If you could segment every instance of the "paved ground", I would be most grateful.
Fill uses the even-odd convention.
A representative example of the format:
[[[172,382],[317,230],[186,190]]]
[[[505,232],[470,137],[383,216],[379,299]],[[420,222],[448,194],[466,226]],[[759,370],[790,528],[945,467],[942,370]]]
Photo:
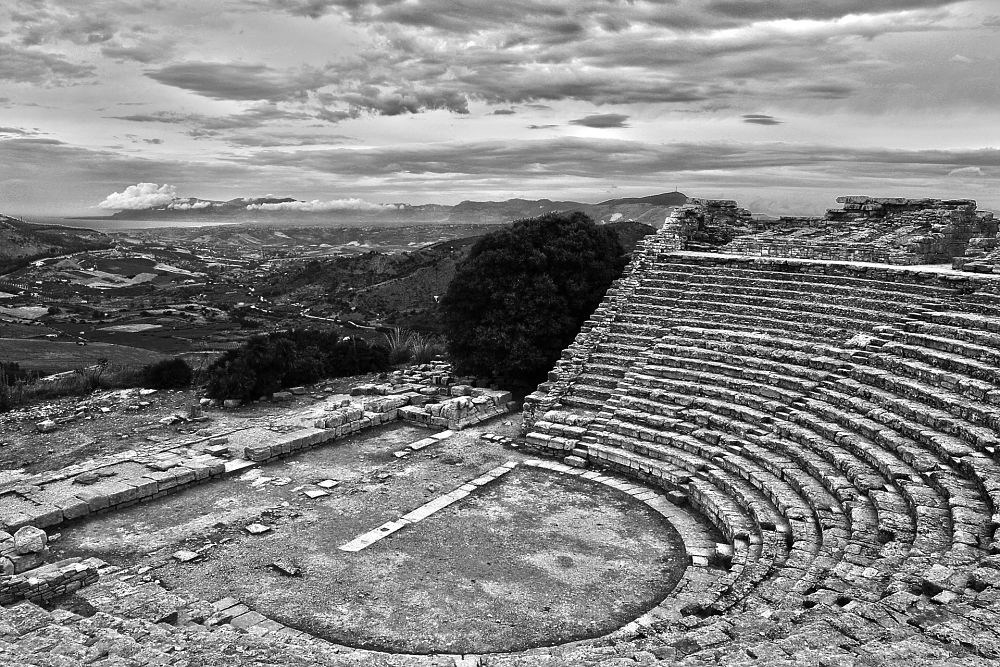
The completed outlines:
[[[208,421],[167,426],[160,423],[161,419],[173,414],[187,414],[190,405],[197,403],[201,395],[200,390],[163,390],[143,396],[137,389],[100,391],[85,397],[64,397],[29,405],[0,415],[0,484],[24,472],[33,473],[55,470],[99,456],[109,455],[147,445],[153,442],[165,442],[204,429],[220,433],[242,428],[267,425],[304,409],[319,399],[309,396],[298,397],[294,403],[255,403],[233,410],[211,409],[205,411]],[[352,385],[375,381],[375,374],[325,380],[319,384],[332,390],[314,395],[323,398],[331,394],[345,391]],[[68,418],[76,416],[51,433],[39,433],[35,424],[44,419]]]
[[[482,431],[514,434],[516,419],[498,419],[481,428],[467,430],[400,461],[391,453],[429,433],[407,425],[384,428],[254,470],[240,478],[217,481],[157,501],[67,527],[56,546],[65,555],[96,555],[117,565],[160,565],[146,575],[209,600],[232,596],[280,622],[344,644],[397,651],[463,653],[515,650],[604,634],[635,618],[666,596],[682,572],[686,560],[676,532],[650,509],[611,489],[579,480],[520,467],[469,497],[355,554],[337,548],[360,534],[396,518],[504,462],[525,457],[477,438]],[[169,555],[180,549],[195,550],[213,543],[199,562],[177,563]],[[325,479],[339,482],[328,495],[311,500],[302,493]],[[276,560],[301,569],[302,577],[286,577],[268,566]],[[254,521],[270,526],[272,531],[253,537],[242,528]]]

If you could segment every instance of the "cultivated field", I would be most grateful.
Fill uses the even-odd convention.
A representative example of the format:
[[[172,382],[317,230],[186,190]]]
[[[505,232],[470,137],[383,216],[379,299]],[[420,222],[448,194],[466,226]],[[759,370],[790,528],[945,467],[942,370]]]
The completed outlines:
[[[139,366],[148,364],[163,358],[161,354],[148,350],[119,345],[100,343],[90,343],[82,347],[74,343],[4,338],[0,338],[0,361],[16,362],[24,369],[48,373],[72,370],[97,363],[106,358],[111,364]]]

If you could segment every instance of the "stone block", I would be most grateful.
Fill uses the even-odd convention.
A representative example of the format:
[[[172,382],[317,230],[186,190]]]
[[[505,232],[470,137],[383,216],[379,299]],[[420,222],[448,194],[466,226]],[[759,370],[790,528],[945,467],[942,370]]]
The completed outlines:
[[[42,530],[33,526],[25,526],[16,531],[13,536],[15,554],[23,555],[42,552],[45,548],[47,543],[47,534]]]
[[[13,565],[15,575],[20,574],[39,567],[43,565],[45,557],[48,553],[47,547],[40,552],[17,555],[11,555],[7,557]]]
[[[30,517],[30,524],[41,528],[58,525],[63,522],[63,515],[61,509],[54,505],[41,505],[27,510]]]
[[[87,504],[91,512],[95,512],[108,508],[109,503],[107,495],[100,491],[88,489],[83,489],[75,493],[77,498]],[[145,475],[148,477],[151,475],[166,475],[167,473],[158,472]]]
[[[272,457],[271,445],[267,444],[259,444],[257,445],[249,446],[244,449],[244,457],[252,461],[258,462],[267,460]]]
[[[38,432],[43,433],[49,433],[54,431],[59,427],[55,421],[47,419],[36,423],[36,428]]]

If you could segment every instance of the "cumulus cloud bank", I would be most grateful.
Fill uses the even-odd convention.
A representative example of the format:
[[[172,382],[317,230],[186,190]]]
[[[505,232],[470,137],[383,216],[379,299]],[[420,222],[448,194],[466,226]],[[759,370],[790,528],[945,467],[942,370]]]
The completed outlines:
[[[194,201],[190,202],[173,202],[168,205],[168,209],[179,210],[198,210],[210,207],[216,205],[212,202],[206,201]]]
[[[140,183],[127,187],[123,191],[110,194],[103,201],[98,204],[98,208],[116,210],[140,210],[170,204],[177,196],[176,187],[166,184],[160,186],[155,183]]]
[[[325,201],[318,200],[255,204],[247,205],[247,210],[272,211],[321,212],[333,211],[354,210],[360,211],[380,210],[388,207],[384,205],[371,203],[357,198],[342,199]]]

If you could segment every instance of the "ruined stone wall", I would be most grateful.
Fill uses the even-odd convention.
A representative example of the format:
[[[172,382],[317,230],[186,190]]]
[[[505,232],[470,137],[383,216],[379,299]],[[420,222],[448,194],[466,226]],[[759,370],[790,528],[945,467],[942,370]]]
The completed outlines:
[[[255,464],[330,443],[374,426],[401,420],[432,428],[460,429],[508,412],[511,395],[506,391],[471,387],[452,374],[449,364],[437,362],[388,374],[383,383],[357,386],[352,392],[356,400],[336,398],[317,403],[288,423],[271,428],[249,428],[225,435],[208,437],[160,451],[126,452],[96,464],[86,463],[0,486],[0,530],[14,531],[27,525],[48,528],[98,512],[105,512],[175,493],[183,489],[222,476],[236,474]],[[17,566],[24,569],[39,565],[41,560],[35,563]],[[32,558],[25,555],[18,555],[19,560]],[[5,562],[0,557],[0,573]]]
[[[44,531],[34,526],[24,526],[12,534],[0,530],[0,606],[12,604],[21,600],[41,602],[75,591],[98,580],[98,572],[101,562],[95,559],[83,561],[79,558],[66,559],[52,564],[45,564],[44,559],[50,553],[47,546],[48,536]]]
[[[678,208],[664,224],[683,240],[683,249],[692,250],[710,249],[727,244],[737,236],[752,231],[753,223],[750,212],[746,209],[739,207],[735,200],[715,200],[691,198],[688,203]]]
[[[51,600],[97,582],[99,578],[98,565],[94,562],[82,561],[78,558],[72,558],[28,571],[22,574],[0,577],[0,605],[9,605],[21,600],[26,600],[37,603]]]
[[[996,238],[997,229],[992,214],[977,211],[976,201],[964,199],[943,200],[939,199],[873,198],[865,196],[847,196],[837,198],[842,208],[828,210],[824,217],[783,217],[776,220],[754,220],[746,210],[729,201],[692,200],[688,206],[679,209],[672,224],[683,241],[683,249],[769,257],[783,257],[837,261],[852,261],[910,265],[952,262],[953,258],[962,256],[973,238]]]

